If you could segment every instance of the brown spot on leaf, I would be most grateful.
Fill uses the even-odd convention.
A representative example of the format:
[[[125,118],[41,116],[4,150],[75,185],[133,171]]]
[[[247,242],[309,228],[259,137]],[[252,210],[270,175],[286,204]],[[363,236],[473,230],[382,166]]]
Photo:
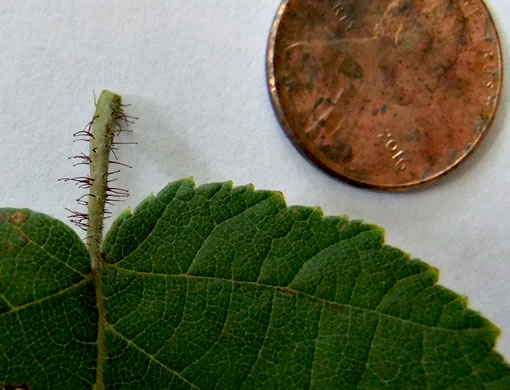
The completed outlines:
[[[7,243],[7,247],[9,252],[14,252],[16,251],[14,246],[10,243]]]
[[[30,390],[30,388],[28,385],[24,384],[20,385],[6,385],[1,388],[0,389],[1,390]]]
[[[344,307],[333,304],[330,304],[329,307],[330,310],[338,314],[345,314],[346,312]]]
[[[294,296],[298,295],[297,294],[297,292],[295,291],[284,289],[279,289],[280,294]]]
[[[22,223],[27,219],[26,215],[21,212],[17,212],[15,213],[10,215],[9,219],[8,220],[9,223],[17,225]]]

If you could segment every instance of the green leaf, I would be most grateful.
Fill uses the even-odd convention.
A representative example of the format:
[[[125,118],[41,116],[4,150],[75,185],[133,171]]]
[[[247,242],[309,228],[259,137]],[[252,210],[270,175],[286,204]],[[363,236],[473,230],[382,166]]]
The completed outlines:
[[[90,274],[90,258],[84,245],[72,230],[61,222],[30,210],[0,209],[0,386],[7,384],[29,384],[31,389],[90,389],[95,379],[97,311],[95,307],[95,293]]]
[[[439,272],[424,263],[383,244],[382,229],[340,217],[324,217],[318,208],[287,207],[280,192],[254,191],[251,186],[233,188],[229,182],[195,187],[190,179],[169,184],[157,196],[150,196],[133,211],[123,211],[106,236],[103,249],[102,287],[106,312],[104,380],[105,389],[474,389],[510,389],[510,368],[493,349],[498,330],[489,321],[467,308],[465,299],[436,284]],[[0,354],[0,384],[27,384],[32,389],[89,389],[94,385],[97,360],[97,310],[94,300],[95,292],[85,247],[77,236],[60,222],[27,210],[0,210]]]

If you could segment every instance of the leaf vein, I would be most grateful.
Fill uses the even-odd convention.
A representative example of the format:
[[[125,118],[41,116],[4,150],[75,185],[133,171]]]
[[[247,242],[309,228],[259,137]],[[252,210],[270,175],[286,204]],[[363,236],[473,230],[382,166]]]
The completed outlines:
[[[215,232],[219,227],[223,226],[230,221],[235,218],[241,216],[258,205],[273,198],[277,195],[273,195],[273,196],[263,199],[248,207],[241,212],[228,218],[221,222],[215,225],[213,229],[209,232],[196,252],[188,268],[184,273],[188,273],[192,268],[195,262],[199,258],[199,254],[209,239]]]
[[[123,255],[123,258],[113,263],[108,264],[118,264],[123,261],[131,255],[145,243],[150,237],[157,227],[160,221],[163,217],[169,208],[172,204],[176,197],[176,195],[179,190],[185,184],[182,182],[171,200],[168,201],[168,203],[157,218],[151,230],[138,245],[129,252]],[[115,240],[110,247],[114,247],[116,240],[118,236],[118,231],[115,238]],[[160,201],[156,195],[155,201]],[[134,213],[131,217],[137,217]],[[119,231],[122,226],[123,225],[119,226]]]
[[[187,304],[189,288],[189,280],[187,280],[186,287],[185,301],[183,305],[183,307],[179,321],[179,323],[175,326],[173,331],[171,335],[167,338],[165,342],[161,344],[160,349],[159,347],[157,351],[155,351],[154,355],[156,356],[174,336],[177,332],[179,328],[184,321],[186,304]],[[165,297],[168,292],[168,288],[165,293]],[[166,299],[165,301],[165,311],[166,309]]]
[[[274,311],[274,302],[275,298],[276,290],[273,290],[273,294],[271,300],[270,312],[269,317],[266,328],[264,333],[263,340],[258,351],[256,360],[254,362],[250,371],[246,376],[241,383],[240,390],[244,387],[246,381],[254,371],[255,368],[257,364],[260,359],[262,351],[264,347],[265,341],[267,340],[267,336],[269,331],[273,313]]]
[[[356,306],[349,304],[336,302],[301,291],[290,288],[287,286],[281,286],[265,284],[259,282],[239,281],[216,277],[191,275],[185,274],[163,274],[142,272],[116,266],[109,264],[104,264],[107,266],[114,269],[125,272],[137,274],[142,274],[157,277],[184,278],[197,279],[216,281],[221,281],[229,283],[233,283],[243,285],[249,285],[271,289],[277,291],[283,288],[295,293],[320,302],[328,303],[342,307],[354,309],[369,313],[372,313],[389,318],[394,319],[417,326],[428,328],[454,332],[457,330],[448,328],[420,323],[412,320],[406,319],[389,314],[374,310]],[[465,330],[477,330],[481,328],[466,328]]]
[[[317,342],[319,338],[320,332],[320,326],[322,314],[324,311],[325,304],[323,301],[319,315],[317,326],[317,332],[316,336],[313,341],[313,346],[311,363],[309,381],[306,387],[308,389],[310,389],[313,383],[313,369],[315,362],[316,355],[315,355],[317,347]]]
[[[16,308],[16,306],[11,303],[1,292],[0,294],[0,298],[9,306],[11,310]]]
[[[229,302],[225,311],[226,313],[225,319],[223,323],[223,326],[221,330],[218,335],[217,339],[208,349],[208,350],[203,353],[201,358],[195,361],[190,362],[187,366],[182,368],[180,372],[183,373],[191,366],[197,363],[206,358],[209,353],[213,350],[216,345],[218,345],[224,332],[228,319],[229,310],[232,303],[234,291],[234,287],[235,285],[232,281],[232,286],[230,294]]]
[[[353,388],[357,388],[362,379],[362,378],[368,367],[369,363],[370,354],[372,350],[372,348],[377,330],[381,322],[379,317],[377,317],[377,322],[374,328],[374,330],[372,336],[370,340],[368,349],[366,357],[366,363],[362,371],[361,372],[357,381],[354,385]]]
[[[77,288],[83,284],[90,281],[93,277],[92,275],[88,275],[81,281],[55,293],[49,295],[38,299],[34,301],[21,305],[15,306],[10,310],[6,312],[0,314],[0,317],[7,315],[11,313],[20,311],[27,308],[41,303],[48,300]]]
[[[349,242],[360,235],[364,233],[365,233],[365,231],[361,231],[350,237],[342,239],[338,241],[332,243],[323,248],[319,249],[317,252],[305,259],[301,266],[300,267],[295,273],[291,281],[285,287],[289,286],[294,282],[296,278],[308,262],[318,256],[325,251],[331,248],[340,243],[344,244],[347,242]],[[358,250],[354,245],[352,246],[357,250]]]
[[[62,264],[66,267],[70,269],[74,272],[82,276],[82,277],[86,277],[86,275],[81,272],[68,264],[51,253],[45,248],[28,237],[23,230],[15,226],[11,225],[13,230],[19,233],[23,234],[23,236],[27,238],[28,242],[27,245],[32,244],[36,247],[40,249],[45,253],[49,256],[48,257],[53,259]]]
[[[111,325],[107,325],[107,329],[108,329],[114,333],[128,344],[128,346],[131,346],[136,349],[140,352],[145,355],[152,361],[158,364],[168,372],[178,377],[182,380],[187,383],[193,388],[201,390],[198,386],[193,383],[178,372],[172,369],[159,360],[153,355],[149,353],[142,348],[126,337]]]

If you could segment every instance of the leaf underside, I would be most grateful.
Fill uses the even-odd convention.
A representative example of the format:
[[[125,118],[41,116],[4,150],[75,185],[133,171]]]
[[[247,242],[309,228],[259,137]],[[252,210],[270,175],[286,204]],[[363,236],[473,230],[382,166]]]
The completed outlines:
[[[190,179],[169,184],[156,196],[150,196],[132,212],[124,211],[109,230],[104,245],[105,262],[102,276],[106,313],[104,382],[107,389],[471,389],[510,389],[510,368],[493,349],[498,329],[477,313],[466,308],[466,299],[436,284],[438,271],[396,249],[383,244],[382,229],[341,217],[323,217],[319,208],[287,207],[280,192],[256,191],[250,186],[233,188],[229,182],[195,187]],[[97,354],[97,313],[94,288],[87,251],[83,243],[72,230],[53,218],[25,209],[0,209],[0,386],[25,384],[31,389],[92,389],[96,376]]]

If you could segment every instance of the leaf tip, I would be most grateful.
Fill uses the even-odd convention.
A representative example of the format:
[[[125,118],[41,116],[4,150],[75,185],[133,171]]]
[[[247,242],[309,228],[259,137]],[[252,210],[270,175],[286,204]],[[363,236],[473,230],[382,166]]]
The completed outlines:
[[[196,183],[194,177],[190,176],[185,178],[184,178],[180,181],[185,182],[190,185],[194,188],[196,185]]]
[[[316,216],[321,219],[324,219],[324,213],[321,207],[317,206],[314,206],[310,208],[312,212],[312,214]]]
[[[379,234],[381,237],[384,244],[386,237],[386,233],[385,229],[380,226],[373,224],[366,224],[367,227],[371,230]]]
[[[118,218],[121,219],[128,217],[133,216],[133,210],[129,207],[127,208],[126,208],[119,214]],[[153,193],[152,195],[151,193],[148,198],[152,197],[150,196],[154,197]]]
[[[285,204],[287,204],[285,197],[283,193],[284,192],[278,191],[272,191],[275,197],[282,201]]]

